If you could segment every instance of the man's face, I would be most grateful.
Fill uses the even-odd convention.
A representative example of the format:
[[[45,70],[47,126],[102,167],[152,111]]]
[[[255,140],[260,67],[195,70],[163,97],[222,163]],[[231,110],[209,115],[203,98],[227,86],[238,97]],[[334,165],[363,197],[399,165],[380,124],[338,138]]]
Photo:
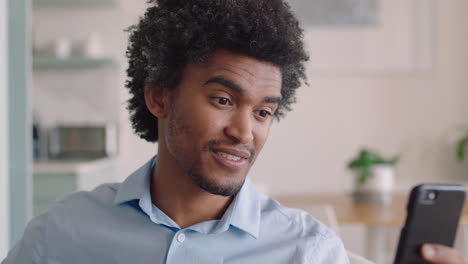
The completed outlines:
[[[170,109],[161,131],[160,140],[164,140],[167,151],[181,169],[201,188],[208,192],[215,194],[229,196],[235,195],[241,188],[249,170],[263,146],[268,136],[274,113],[278,107],[281,97],[280,93],[282,82],[280,69],[275,65],[249,57],[225,51],[216,51],[208,63],[203,64],[190,64],[186,66],[181,83],[170,95]]]

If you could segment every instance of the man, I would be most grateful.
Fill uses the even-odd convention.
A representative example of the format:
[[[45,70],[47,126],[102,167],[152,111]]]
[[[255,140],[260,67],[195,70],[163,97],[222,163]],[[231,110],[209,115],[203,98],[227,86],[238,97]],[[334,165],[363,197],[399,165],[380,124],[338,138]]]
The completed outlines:
[[[305,78],[303,63],[308,59],[302,45],[302,31],[287,5],[281,0],[161,0],[152,3],[138,25],[132,27],[128,52],[129,64],[127,85],[132,96],[128,106],[135,131],[142,138],[150,142],[158,142],[158,154],[120,184],[101,185],[91,192],[75,193],[59,201],[45,213],[35,219],[28,225],[23,238],[10,253],[4,263],[204,263],[349,263],[341,241],[335,234],[303,211],[285,208],[270,198],[257,192],[246,175],[264,145],[274,118],[280,119],[294,101],[294,93]]]

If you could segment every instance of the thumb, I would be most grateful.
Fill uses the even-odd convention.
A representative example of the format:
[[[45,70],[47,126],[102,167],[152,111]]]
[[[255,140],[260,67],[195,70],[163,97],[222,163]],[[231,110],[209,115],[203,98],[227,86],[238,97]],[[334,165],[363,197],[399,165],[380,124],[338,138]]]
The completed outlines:
[[[426,260],[432,263],[437,264],[464,264],[466,263],[463,256],[457,251],[451,248],[442,245],[432,244],[424,244],[421,250],[422,257]]]

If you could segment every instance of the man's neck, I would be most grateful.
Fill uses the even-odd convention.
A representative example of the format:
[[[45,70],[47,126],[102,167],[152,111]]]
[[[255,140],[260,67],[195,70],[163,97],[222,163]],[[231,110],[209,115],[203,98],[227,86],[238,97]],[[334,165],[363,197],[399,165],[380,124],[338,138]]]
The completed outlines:
[[[195,184],[191,177],[179,168],[175,162],[165,157],[165,155],[158,155],[157,165],[153,170],[151,180],[151,194],[152,202],[161,210],[177,223],[181,228],[185,228],[201,222],[212,220],[220,219],[232,201],[234,197],[226,197],[209,193],[203,190]]]

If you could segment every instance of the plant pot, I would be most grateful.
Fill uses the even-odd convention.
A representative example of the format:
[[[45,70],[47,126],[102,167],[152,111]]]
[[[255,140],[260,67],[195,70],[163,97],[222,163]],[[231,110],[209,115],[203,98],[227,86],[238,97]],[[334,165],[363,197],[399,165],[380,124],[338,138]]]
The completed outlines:
[[[355,188],[353,194],[353,198],[355,202],[362,203],[386,204],[390,204],[392,199],[392,194],[394,187],[395,175],[395,171],[393,166],[383,165],[377,165],[371,168],[371,176],[367,178],[364,183],[359,182],[359,170],[355,170]]]

